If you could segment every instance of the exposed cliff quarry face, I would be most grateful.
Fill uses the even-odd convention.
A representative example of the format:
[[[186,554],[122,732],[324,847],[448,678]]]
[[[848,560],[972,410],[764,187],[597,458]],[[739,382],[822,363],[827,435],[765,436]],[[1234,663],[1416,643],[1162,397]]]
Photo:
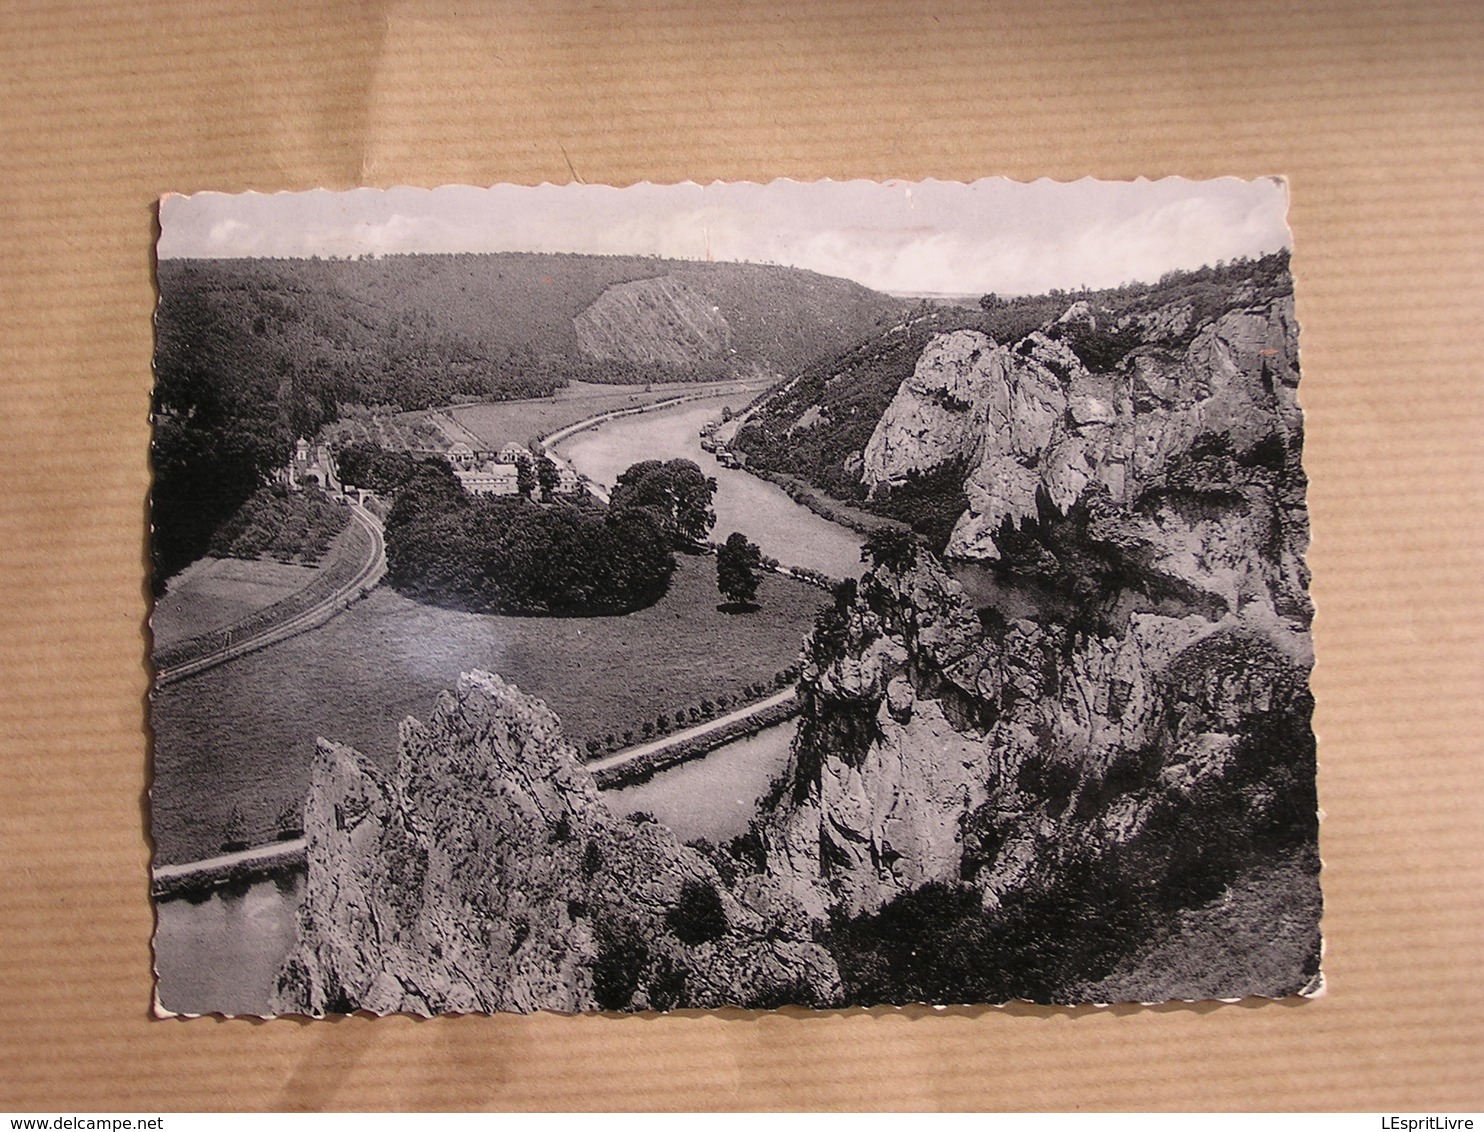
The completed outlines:
[[[807,922],[776,887],[755,879],[739,899],[707,860],[657,823],[619,821],[611,815],[548,708],[493,676],[473,672],[440,699],[426,725],[407,720],[395,773],[389,780],[351,749],[322,741],[316,756],[306,817],[309,876],[299,919],[299,944],[281,970],[278,1009],[318,1015],[353,1010],[414,1013],[671,1008],[790,1001],[828,1003],[839,999],[838,975],[827,952],[807,937]]]
[[[705,296],[673,276],[661,276],[608,286],[596,301],[574,317],[573,324],[582,353],[597,360],[616,360],[678,369],[725,360],[730,341],[731,329],[721,310]]]

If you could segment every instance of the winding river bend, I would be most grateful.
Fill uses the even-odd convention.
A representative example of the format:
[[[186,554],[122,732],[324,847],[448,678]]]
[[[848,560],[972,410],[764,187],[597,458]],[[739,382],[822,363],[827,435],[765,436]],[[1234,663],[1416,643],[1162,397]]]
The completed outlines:
[[[709,420],[719,420],[724,406],[740,409],[740,396],[694,401],[678,408],[621,418],[570,436],[555,447],[579,472],[608,488],[629,465],[642,460],[689,459],[718,481],[714,505],[717,521],[712,538],[721,543],[732,531],[741,531],[784,566],[803,566],[835,578],[857,577],[863,572],[860,556],[862,538],[853,531],[825,520],[792,500],[781,488],[740,470],[722,467],[699,443],[699,428]]]
[[[720,542],[733,530],[741,531],[784,565],[802,566],[840,579],[861,574],[860,535],[823,519],[793,501],[781,489],[738,470],[723,468],[699,446],[699,428],[708,420],[719,419],[724,404],[739,409],[743,398],[733,395],[613,420],[567,438],[556,447],[579,472],[608,487],[627,466],[641,460],[691,459],[717,481],[715,535]],[[296,909],[304,887],[301,873],[192,901],[179,898],[158,903],[155,945],[161,1005],[173,1012],[267,1014],[278,968],[293,943]],[[795,724],[789,721],[725,745],[702,758],[659,773],[643,783],[606,792],[615,815],[648,812],[686,841],[702,837],[721,844],[745,831],[761,797],[787,763]]]

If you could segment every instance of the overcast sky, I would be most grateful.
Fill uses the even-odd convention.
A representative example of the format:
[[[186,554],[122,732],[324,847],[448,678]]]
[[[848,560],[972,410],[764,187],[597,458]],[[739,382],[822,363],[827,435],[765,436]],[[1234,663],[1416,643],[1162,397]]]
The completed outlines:
[[[1025,293],[1155,279],[1164,272],[1288,247],[1286,186],[1279,179],[1191,181],[1172,178],[1151,182],[1032,182],[987,179],[976,182],[798,182],[640,185],[619,189],[599,185],[327,191],[166,196],[161,204],[160,258],[385,254],[410,252],[501,251],[655,254],[669,258],[767,262],[807,268],[894,293]]]

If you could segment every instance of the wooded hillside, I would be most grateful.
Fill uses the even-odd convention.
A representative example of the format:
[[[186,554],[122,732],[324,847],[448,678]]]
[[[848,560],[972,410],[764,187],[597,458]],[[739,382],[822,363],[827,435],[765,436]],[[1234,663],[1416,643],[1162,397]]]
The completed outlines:
[[[893,319],[904,304],[845,280],[770,265],[689,263],[652,258],[517,254],[391,256],[357,260],[285,259],[165,260],[159,264],[160,301],[157,311],[153,518],[155,586],[203,552],[214,530],[286,459],[295,436],[312,436],[348,403],[422,408],[455,402],[544,396],[573,379],[623,383],[704,380],[736,374],[797,372],[819,355],[835,353]],[[685,350],[660,340],[700,311],[715,321],[707,350]],[[597,303],[604,332],[584,346],[573,323]],[[605,301],[610,290],[649,280],[665,281]],[[624,342],[623,351],[593,345]]]

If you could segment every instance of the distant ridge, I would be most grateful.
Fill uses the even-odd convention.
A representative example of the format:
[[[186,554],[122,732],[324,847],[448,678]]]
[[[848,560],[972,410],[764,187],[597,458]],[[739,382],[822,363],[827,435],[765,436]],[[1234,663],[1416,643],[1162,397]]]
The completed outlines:
[[[977,306],[983,292],[971,292],[913,291],[909,292],[897,291],[885,292],[891,297],[903,300],[951,303],[968,306]]]
[[[632,256],[514,253],[400,255],[357,259],[165,259],[158,264],[153,517],[156,585],[202,552],[214,529],[288,458],[296,436],[312,436],[350,403],[418,409],[462,402],[544,396],[572,380],[629,384],[793,375],[880,332],[901,318],[908,304],[846,280],[775,265],[691,262]]]

